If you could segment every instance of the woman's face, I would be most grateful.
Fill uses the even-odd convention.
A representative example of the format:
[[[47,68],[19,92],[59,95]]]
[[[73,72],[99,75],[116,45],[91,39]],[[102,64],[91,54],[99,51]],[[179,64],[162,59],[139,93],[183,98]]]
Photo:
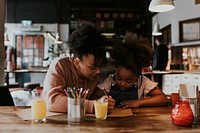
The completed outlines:
[[[120,66],[116,68],[115,73],[116,84],[122,89],[124,90],[132,88],[138,77],[137,75],[133,73],[134,72],[124,67]]]
[[[94,63],[94,57],[91,53],[90,55],[83,56],[82,60],[81,60],[77,58],[76,58],[74,62],[77,69],[78,69],[78,73],[86,78],[93,80],[95,77],[96,79],[96,76],[100,74],[100,67],[96,67]]]

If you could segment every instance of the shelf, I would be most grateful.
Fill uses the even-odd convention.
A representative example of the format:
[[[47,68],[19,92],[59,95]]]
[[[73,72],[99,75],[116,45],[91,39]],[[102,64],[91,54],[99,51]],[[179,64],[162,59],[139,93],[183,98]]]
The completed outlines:
[[[82,13],[85,12],[84,9],[74,10],[76,9],[71,9],[70,20],[71,18],[70,25],[70,32],[72,32],[78,23],[82,21],[80,20],[87,20],[95,25],[97,29],[98,29],[103,33],[114,33],[115,35],[111,37],[117,37],[121,35],[124,35],[127,30],[139,31],[141,28],[141,16],[140,12],[138,12],[131,10],[126,10],[118,8],[110,9],[108,10],[103,8],[101,9],[93,9],[87,10],[87,13],[88,14]],[[90,18],[90,20],[86,19],[89,18]],[[89,12],[90,10],[90,13],[88,13]]]
[[[200,45],[200,41],[191,41],[187,42],[183,42],[177,43],[172,44],[172,46],[187,46]]]
[[[26,26],[28,27],[23,26],[19,26],[19,30],[22,31],[33,31],[31,32],[38,31],[36,32],[41,31],[42,27],[43,26]]]

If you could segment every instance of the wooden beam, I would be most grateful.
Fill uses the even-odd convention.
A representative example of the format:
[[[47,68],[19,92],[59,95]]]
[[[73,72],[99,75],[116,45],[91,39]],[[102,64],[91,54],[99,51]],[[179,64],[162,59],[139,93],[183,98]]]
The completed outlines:
[[[5,55],[4,40],[4,30],[5,14],[5,0],[0,0],[0,63],[1,61],[0,70],[0,85],[4,85],[5,80],[4,73],[4,67]]]

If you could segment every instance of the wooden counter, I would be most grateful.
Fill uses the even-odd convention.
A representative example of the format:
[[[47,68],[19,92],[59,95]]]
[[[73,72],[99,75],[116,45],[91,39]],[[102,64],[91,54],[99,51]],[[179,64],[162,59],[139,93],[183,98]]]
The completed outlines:
[[[195,128],[183,127],[177,126],[172,123],[170,115],[171,109],[170,107],[156,107],[142,108],[132,109],[134,116],[128,117],[109,117],[105,120],[97,120],[91,116],[86,118],[84,122],[78,125],[71,125],[67,123],[67,115],[63,114],[58,116],[47,117],[47,123],[36,123],[29,121],[24,121],[14,113],[13,108],[17,107],[0,107],[0,132],[7,132],[11,133],[22,132],[26,132],[41,133],[39,132],[47,133],[51,132],[58,133],[62,132],[69,133],[84,133],[88,132],[95,133],[116,133],[121,132],[119,133],[126,132],[124,133],[132,132],[147,133],[154,132],[183,133],[200,132],[200,124]]]
[[[22,69],[18,70],[12,70],[10,71],[4,70],[5,73],[45,73],[49,70],[45,69],[43,69],[39,70],[41,69],[37,70],[33,70],[29,69],[31,70],[27,69]]]
[[[179,74],[191,73],[191,71],[177,70],[162,71],[156,70],[154,70],[150,72],[142,72],[142,74],[146,76],[152,80],[153,81],[158,82],[158,86],[161,90],[165,90],[163,88],[163,75],[166,75]]]
[[[9,79],[9,75],[10,73],[14,73],[15,75],[15,81],[17,79],[19,75],[27,73],[39,74],[44,73],[42,74],[46,74],[48,70],[49,69],[37,69],[39,70],[31,69],[22,69],[18,70],[12,70],[10,71],[4,70],[4,72],[6,75],[6,83],[8,87],[10,84]],[[40,77],[42,75],[38,76]],[[40,81],[43,82],[43,81],[44,80]],[[21,85],[19,86],[24,86],[22,85]],[[42,77],[44,77],[43,75]]]

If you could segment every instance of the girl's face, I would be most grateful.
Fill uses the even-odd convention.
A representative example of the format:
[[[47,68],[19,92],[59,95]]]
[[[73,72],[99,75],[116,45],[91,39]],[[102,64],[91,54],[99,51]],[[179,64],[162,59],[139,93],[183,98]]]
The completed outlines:
[[[94,56],[90,54],[91,55],[83,56],[83,59],[81,60],[80,61],[77,57],[74,62],[74,63],[76,67],[77,68],[80,75],[84,76],[84,77],[89,79],[92,80],[97,77],[98,74],[99,76],[100,72],[100,67],[95,66],[94,61]]]
[[[116,83],[120,88],[124,90],[132,88],[138,77],[137,75],[133,73],[134,72],[124,67],[120,66],[116,68],[115,73],[115,79]]]

